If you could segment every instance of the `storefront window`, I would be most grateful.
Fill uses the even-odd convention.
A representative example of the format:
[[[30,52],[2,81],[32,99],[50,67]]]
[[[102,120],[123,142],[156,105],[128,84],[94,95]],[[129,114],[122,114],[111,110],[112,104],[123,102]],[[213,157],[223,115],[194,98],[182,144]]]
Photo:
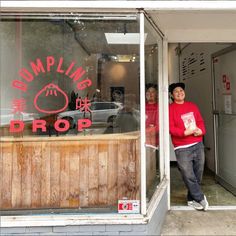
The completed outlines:
[[[159,150],[160,152],[159,143],[159,100],[158,102],[159,93],[158,95],[160,68],[159,62],[161,57],[162,44],[162,40],[160,37],[147,20],[145,20],[145,76],[146,98],[146,104],[145,108],[146,112],[146,180],[147,198],[147,202],[150,201],[157,187],[160,182],[160,159]]]
[[[76,16],[68,18],[48,17],[48,19],[33,19],[1,20],[1,52],[2,57],[1,66],[1,126],[6,127],[2,135],[6,136],[23,135],[69,135],[104,134],[104,132],[116,132],[121,129],[124,133],[126,128],[121,126],[115,129],[113,123],[119,111],[131,102],[137,116],[128,131],[134,131],[139,130],[138,118],[139,100],[139,39],[137,22],[133,16],[127,17],[123,20],[108,20],[104,17],[91,17]]]
[[[15,18],[3,15],[0,24],[0,47],[1,51],[0,72],[0,87],[1,91],[0,108],[0,131],[2,144],[0,161],[1,165],[0,178],[2,182],[0,208],[4,210],[13,209],[41,209],[54,208],[73,209],[108,212],[122,211],[123,203],[118,207],[118,200],[132,200],[138,206],[135,213],[139,213],[140,187],[140,115],[139,40],[139,26],[138,15],[88,15],[71,13],[67,15],[56,14],[40,15],[26,15]],[[157,51],[157,43],[149,43],[152,36],[148,36],[146,48],[148,53],[154,52],[147,60],[151,67],[147,71],[147,83],[157,81],[157,72],[155,67]],[[149,153],[154,153],[152,148]]]

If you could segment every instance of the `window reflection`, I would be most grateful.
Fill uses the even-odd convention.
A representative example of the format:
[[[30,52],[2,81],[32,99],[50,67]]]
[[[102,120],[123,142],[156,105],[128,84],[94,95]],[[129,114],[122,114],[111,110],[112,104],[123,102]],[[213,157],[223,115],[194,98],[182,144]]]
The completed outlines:
[[[146,87],[146,106],[145,104],[146,110],[146,145],[155,148],[153,149],[158,149],[159,143],[159,111],[157,99],[158,96],[157,91],[157,86],[154,84],[149,83]]]
[[[126,94],[124,98],[124,105],[122,109],[120,109],[116,117],[115,122],[115,129],[119,132],[130,132],[139,130],[140,122],[140,113],[138,109],[137,110],[136,97],[134,94]]]

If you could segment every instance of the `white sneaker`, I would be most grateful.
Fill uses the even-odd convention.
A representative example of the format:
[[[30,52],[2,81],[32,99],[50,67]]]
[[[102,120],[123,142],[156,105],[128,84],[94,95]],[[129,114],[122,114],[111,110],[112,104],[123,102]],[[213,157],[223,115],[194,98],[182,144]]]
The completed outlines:
[[[187,204],[188,206],[192,207],[197,210],[203,210],[204,208],[201,204],[193,200],[194,201],[188,201]]]
[[[204,199],[199,202],[203,208],[204,211],[207,211],[209,206],[209,204],[205,195],[204,194]]]

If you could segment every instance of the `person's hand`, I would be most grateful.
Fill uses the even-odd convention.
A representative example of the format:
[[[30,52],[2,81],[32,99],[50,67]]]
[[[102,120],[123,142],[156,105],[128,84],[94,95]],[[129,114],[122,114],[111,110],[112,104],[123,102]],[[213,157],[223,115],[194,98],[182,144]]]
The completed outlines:
[[[189,127],[190,128],[188,128],[184,131],[184,135],[187,136],[194,134],[195,129],[194,131],[193,129]]]
[[[202,134],[202,130],[200,128],[196,128],[194,131],[194,136],[201,136]]]

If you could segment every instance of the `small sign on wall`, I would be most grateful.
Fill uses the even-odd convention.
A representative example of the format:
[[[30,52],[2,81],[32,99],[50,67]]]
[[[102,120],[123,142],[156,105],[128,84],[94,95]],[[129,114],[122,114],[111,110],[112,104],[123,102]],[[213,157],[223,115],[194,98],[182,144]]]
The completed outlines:
[[[222,75],[223,90],[223,94],[230,94],[231,92],[231,82],[229,76],[225,74]]]
[[[228,114],[232,114],[232,96],[230,95],[224,95],[224,105],[225,113]]]
[[[206,56],[204,53],[204,52],[199,53],[197,52],[193,52],[189,53],[182,59],[181,64],[181,73],[183,80],[185,80],[193,78],[198,78],[199,75],[206,70]]]
[[[140,201],[138,200],[118,200],[118,213],[122,213],[127,214],[127,213],[136,214],[140,213]]]

